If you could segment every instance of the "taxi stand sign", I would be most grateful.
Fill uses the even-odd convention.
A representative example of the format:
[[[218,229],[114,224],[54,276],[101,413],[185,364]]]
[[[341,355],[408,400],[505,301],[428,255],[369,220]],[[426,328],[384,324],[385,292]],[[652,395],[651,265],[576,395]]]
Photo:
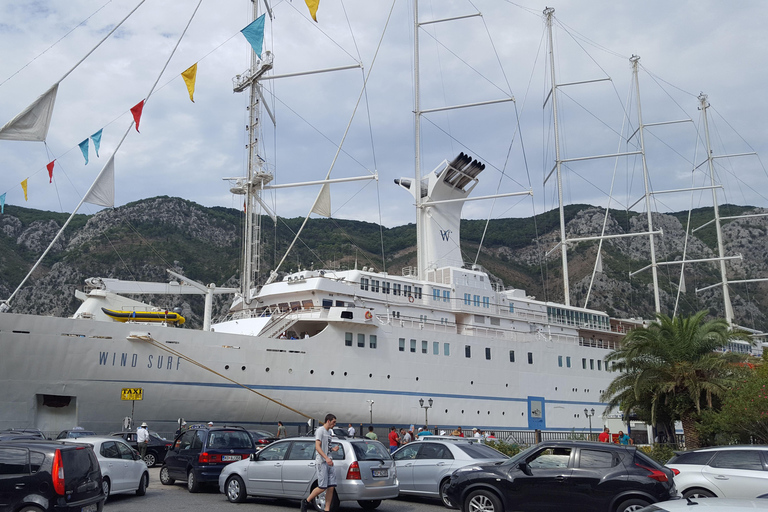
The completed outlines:
[[[122,388],[121,393],[121,400],[143,400],[143,388]]]

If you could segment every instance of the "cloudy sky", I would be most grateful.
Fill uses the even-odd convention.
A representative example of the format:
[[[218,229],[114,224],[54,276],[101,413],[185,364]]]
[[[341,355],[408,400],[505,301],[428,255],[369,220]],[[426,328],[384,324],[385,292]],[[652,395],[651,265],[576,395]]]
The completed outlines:
[[[555,4],[555,72],[559,83],[612,79],[560,88],[558,102],[562,159],[636,151],[637,136],[622,144],[637,127],[637,97],[632,87],[629,56],[641,55],[640,98],[644,123],[689,120],[644,131],[651,189],[657,191],[707,185],[703,129],[698,93],[709,94],[711,139],[715,155],[766,151],[768,103],[763,87],[768,59],[768,3],[761,0],[728,3],[705,0],[625,2],[596,0]],[[380,180],[345,184],[332,189],[333,216],[399,225],[414,221],[411,197],[392,180],[414,174],[412,3],[404,0],[321,0],[317,24],[310,19],[303,0],[270,0],[275,19],[268,21],[264,47],[275,53],[275,75],[361,64],[364,68],[267,81],[265,95],[278,127],[262,112],[262,155],[278,184],[322,179],[332,166],[332,178],[378,174]],[[437,0],[421,2],[421,21],[479,13],[484,16],[421,27],[422,109],[515,97],[517,101],[425,115],[422,125],[423,172],[464,150],[487,164],[474,195],[533,190],[534,196],[468,203],[464,213],[470,218],[526,216],[556,207],[554,181],[542,185],[554,162],[551,100],[546,102],[549,72],[542,1]],[[250,21],[250,0],[204,0],[144,111],[139,132],[131,131],[116,156],[116,203],[121,204],[159,195],[179,196],[207,206],[241,207],[243,198],[232,195],[224,178],[245,175],[247,95],[232,93],[232,78],[248,68],[250,47],[238,31]],[[146,1],[125,24],[61,83],[47,143],[0,141],[0,189],[9,204],[67,212],[75,207],[132,121],[128,110],[148,94],[199,0]],[[0,3],[0,124],[6,123],[58,80],[134,7],[139,0],[5,0]],[[605,205],[613,187],[615,209],[633,204],[642,194],[642,161],[635,156],[570,163],[563,168],[564,201]],[[758,156],[717,160],[717,173],[728,202],[768,206],[768,178]],[[281,217],[305,216],[319,187],[288,189],[269,199]],[[657,195],[653,209],[664,211],[711,205],[711,192]],[[103,127],[101,155],[85,166],[77,143]],[[191,103],[179,73],[198,62],[195,103]],[[45,165],[55,158],[54,181],[50,185]],[[28,178],[30,199],[25,202],[19,182]],[[349,124],[349,131],[336,163],[333,158]],[[99,211],[86,204],[81,213]]]

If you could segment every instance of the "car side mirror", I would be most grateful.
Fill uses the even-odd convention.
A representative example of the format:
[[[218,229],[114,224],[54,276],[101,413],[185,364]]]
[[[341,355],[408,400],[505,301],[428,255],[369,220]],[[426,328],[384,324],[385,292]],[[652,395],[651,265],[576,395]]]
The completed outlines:
[[[518,465],[518,469],[528,476],[532,476],[532,472],[530,466],[525,462],[520,462]]]
[[[251,453],[249,456],[249,460],[252,461],[257,461],[258,459],[258,453]]]

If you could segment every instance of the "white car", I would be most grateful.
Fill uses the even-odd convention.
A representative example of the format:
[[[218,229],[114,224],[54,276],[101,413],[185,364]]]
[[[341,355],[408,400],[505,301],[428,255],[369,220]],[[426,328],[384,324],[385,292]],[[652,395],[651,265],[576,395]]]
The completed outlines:
[[[653,504],[636,511],[637,512],[689,512],[692,510],[699,510],[703,509],[707,512],[734,512],[752,510],[768,510],[768,499],[753,499],[710,498],[704,499],[689,498],[691,499],[681,499]]]
[[[149,482],[149,474],[147,466],[136,451],[120,438],[112,437],[86,436],[70,441],[74,443],[91,445],[100,465],[102,476],[102,484],[104,495],[108,497],[113,494],[135,493],[139,497],[145,495]]]
[[[768,446],[747,445],[749,446],[726,446],[712,447],[686,452],[681,452],[667,462],[666,466],[673,470],[675,485],[684,498],[705,498],[709,497],[753,499],[768,492]]]

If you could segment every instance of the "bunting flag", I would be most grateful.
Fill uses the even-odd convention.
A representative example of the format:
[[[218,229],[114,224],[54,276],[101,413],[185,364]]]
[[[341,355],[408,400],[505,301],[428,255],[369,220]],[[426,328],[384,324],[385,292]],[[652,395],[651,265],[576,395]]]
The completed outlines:
[[[89,161],[88,157],[89,147],[89,140],[87,137],[85,140],[78,144],[85,160],[85,165],[87,165]]]
[[[309,9],[310,14],[314,21],[317,22],[316,14],[319,6],[319,0],[305,0],[306,4]]]
[[[0,129],[0,139],[26,141],[45,141],[49,128],[59,83],[56,83],[29,106]]]
[[[103,129],[100,129],[99,131],[95,133],[90,137],[94,144],[95,151],[98,159],[99,155],[100,143],[101,141]]]
[[[596,264],[596,272],[599,273],[603,273],[603,266],[601,252],[598,252]]]
[[[25,201],[28,201],[28,196],[27,191],[28,193],[27,184],[28,180],[26,179],[21,182],[21,185],[24,192]]]
[[[132,114],[134,118],[135,123],[136,131],[139,132],[139,125],[145,101],[143,100],[130,109]]]
[[[681,274],[680,285],[680,291],[683,293],[687,293],[685,280],[684,275],[685,274]]]
[[[112,155],[96,179],[87,193],[83,201],[95,205],[109,207],[114,207],[114,196],[115,192],[114,183],[114,155]]]
[[[265,19],[265,15],[263,14],[243,29],[242,28],[241,32],[252,47],[253,50],[260,59],[261,57],[263,46],[263,42]]]
[[[323,184],[320,192],[311,210],[313,213],[330,218],[331,216],[331,204],[330,189],[328,183]]]
[[[2,193],[4,194],[0,195],[0,214],[4,214],[4,208],[6,197],[6,193]]]
[[[193,96],[195,87],[197,67],[197,63],[196,63],[183,72],[181,74],[187,87],[191,101],[194,102]]]
[[[54,165],[55,160],[52,161],[46,165],[49,175],[49,183],[52,183],[52,180]]]

